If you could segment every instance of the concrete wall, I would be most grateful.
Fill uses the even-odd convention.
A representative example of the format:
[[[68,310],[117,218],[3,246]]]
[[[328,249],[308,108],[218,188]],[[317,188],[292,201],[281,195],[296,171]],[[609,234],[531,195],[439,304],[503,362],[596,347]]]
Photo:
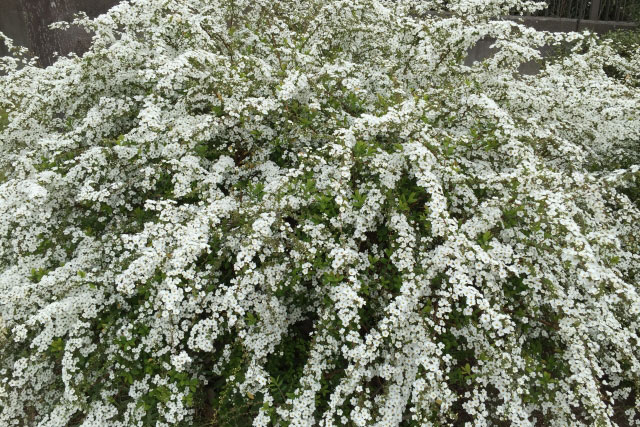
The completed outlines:
[[[547,17],[520,17],[512,16],[507,18],[522,23],[541,31],[558,32],[582,31],[587,30],[600,34],[603,34],[613,30],[622,29],[632,29],[636,27],[636,23],[609,21],[597,21]],[[468,65],[491,56],[496,51],[489,48],[496,40],[486,38],[478,42],[473,48],[469,50],[465,62]],[[524,74],[536,74],[540,69],[540,65],[534,62],[529,62],[521,65],[519,71]],[[548,47],[543,47],[540,51],[543,56],[553,50]]]

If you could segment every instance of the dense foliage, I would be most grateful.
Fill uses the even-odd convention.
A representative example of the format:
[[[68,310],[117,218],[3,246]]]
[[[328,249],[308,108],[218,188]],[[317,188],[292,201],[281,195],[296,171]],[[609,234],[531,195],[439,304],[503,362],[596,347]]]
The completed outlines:
[[[629,16],[635,26],[628,29],[620,29],[608,32],[603,37],[611,41],[611,45],[618,54],[624,58],[630,59],[634,57],[638,58],[638,52],[640,49],[640,2],[628,6],[635,6],[627,8],[630,10]],[[640,74],[640,63],[636,62],[635,67],[636,77],[635,75],[636,87],[640,84],[640,80],[638,77]],[[617,70],[612,70],[613,74],[620,78],[625,78],[626,76],[617,74]]]
[[[537,3],[514,0],[394,1],[370,0],[132,0],[95,19],[77,21],[96,33],[91,50],[81,57],[61,58],[46,70],[20,59],[3,59],[0,80],[0,244],[0,313],[5,331],[0,350],[0,425],[117,426],[210,423],[214,425],[438,425],[447,424],[628,425],[640,421],[640,87],[640,51],[619,54],[611,43],[589,34],[550,34],[495,18],[510,11],[534,11]],[[494,37],[497,54],[470,66],[463,65],[467,49],[483,37]],[[544,45],[571,46],[570,55],[541,58],[537,48]],[[539,60],[543,70],[533,77],[517,73],[520,63]]]

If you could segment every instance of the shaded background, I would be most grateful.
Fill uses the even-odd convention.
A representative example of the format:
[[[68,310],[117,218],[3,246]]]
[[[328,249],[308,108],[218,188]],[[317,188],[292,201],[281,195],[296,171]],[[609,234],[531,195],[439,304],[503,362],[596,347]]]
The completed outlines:
[[[54,51],[64,55],[70,52],[80,53],[86,50],[91,40],[91,35],[79,28],[71,28],[65,31],[48,29],[48,25],[54,22],[72,20],[73,14],[82,11],[93,17],[105,12],[120,0],[0,0],[0,31],[14,40],[15,44],[27,47],[32,53],[40,58],[40,65],[46,66],[52,63]],[[2,43],[0,47],[0,56],[8,54],[6,48]]]

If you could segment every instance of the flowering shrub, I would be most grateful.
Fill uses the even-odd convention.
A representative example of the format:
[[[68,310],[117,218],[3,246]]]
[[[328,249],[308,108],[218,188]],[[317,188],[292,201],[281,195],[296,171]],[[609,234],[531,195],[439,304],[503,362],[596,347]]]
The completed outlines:
[[[0,90],[0,184],[0,313],[5,331],[0,352],[0,425],[115,426],[211,423],[215,425],[431,425],[450,424],[581,425],[637,424],[640,417],[640,198],[640,125],[639,52],[621,58],[610,44],[590,34],[551,34],[495,18],[510,11],[534,11],[538,3],[513,0],[395,1],[370,0],[132,0],[93,20],[77,20],[95,33],[92,48],[82,57],[65,57],[43,70],[21,58],[3,58]],[[548,59],[536,76],[519,75],[520,63],[541,59],[538,47],[570,43],[572,54]],[[497,54],[470,66],[464,65],[465,51],[483,37],[494,37]]]

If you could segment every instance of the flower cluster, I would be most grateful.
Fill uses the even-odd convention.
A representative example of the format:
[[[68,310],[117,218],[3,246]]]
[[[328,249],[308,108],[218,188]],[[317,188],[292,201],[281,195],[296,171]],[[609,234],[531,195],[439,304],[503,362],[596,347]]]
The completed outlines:
[[[192,425],[203,420],[218,425],[527,425],[639,425],[640,421],[640,90],[633,73],[640,51],[621,57],[610,43],[591,34],[540,32],[498,16],[540,8],[537,2],[514,0],[129,0],[93,20],[81,16],[77,22],[96,34],[87,54],[60,58],[50,68],[36,68],[23,51],[0,63],[0,425],[95,426]],[[467,49],[486,37],[495,39],[496,54],[470,65],[465,63]],[[542,70],[536,75],[519,74],[520,64],[538,60]],[[540,47],[561,46],[568,54],[540,56]]]

